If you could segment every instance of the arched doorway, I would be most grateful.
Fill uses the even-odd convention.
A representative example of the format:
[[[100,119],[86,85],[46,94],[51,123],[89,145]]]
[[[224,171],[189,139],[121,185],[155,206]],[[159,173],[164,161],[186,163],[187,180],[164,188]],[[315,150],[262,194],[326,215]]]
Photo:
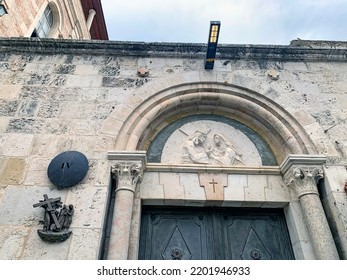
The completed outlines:
[[[140,176],[143,180],[138,187],[133,186],[132,193],[133,204],[127,218],[129,223],[128,240],[129,244],[122,256],[118,255],[113,258],[138,258],[142,207],[205,207],[217,207],[233,209],[256,209],[275,208],[280,209],[287,224],[295,257],[300,259],[315,258],[309,234],[304,222],[298,199],[293,199],[293,194],[283,181],[280,164],[291,154],[306,155],[316,154],[315,147],[306,132],[296,119],[283,108],[268,98],[254,91],[225,83],[198,81],[172,85],[171,83],[157,91],[153,91],[153,86],[139,90],[136,94],[139,98],[137,106],[123,114],[122,118],[116,121],[121,124],[117,133],[115,148],[116,152],[109,155],[110,160],[122,159],[126,153],[129,159],[134,160],[142,152],[140,165],[145,164],[144,174]],[[226,162],[217,157],[220,163],[212,162],[212,156],[200,162],[191,158],[190,162],[181,161],[182,155],[171,161],[163,160],[163,154],[168,158],[171,152],[181,153],[182,139],[189,140],[193,134],[202,132],[206,141],[209,130],[214,135],[224,135],[228,141],[239,132],[238,137],[233,143],[241,149],[243,144],[248,143],[244,153],[235,150],[233,162]],[[260,158],[255,164],[247,158],[252,153]],[[221,133],[223,127],[229,127],[236,131]],[[163,152],[168,141],[171,141],[169,152]],[[181,138],[172,135],[181,130]],[[148,162],[142,158],[146,152],[148,157]],[[160,157],[152,154],[160,150]],[[174,229],[172,236],[179,236]],[[253,151],[248,154],[252,143]],[[248,224],[248,230],[255,227]],[[129,165],[126,169],[131,176]],[[237,159],[242,164],[234,164]],[[119,171],[117,171],[118,176],[124,176]],[[128,186],[122,190],[129,190],[129,182]],[[316,163],[322,159],[314,159]],[[207,142],[211,143],[211,137]]]

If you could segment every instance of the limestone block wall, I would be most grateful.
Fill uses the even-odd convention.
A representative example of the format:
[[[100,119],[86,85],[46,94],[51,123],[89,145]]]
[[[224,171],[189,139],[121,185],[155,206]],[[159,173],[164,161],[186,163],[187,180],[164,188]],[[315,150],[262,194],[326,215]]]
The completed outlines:
[[[241,57],[241,51],[236,58],[232,52],[221,53],[216,61],[214,71],[204,71],[202,45],[179,46],[174,44],[167,46],[109,42],[105,44],[75,42],[71,44],[49,40],[39,46],[37,42],[17,39],[0,39],[0,259],[96,259],[98,256],[110,178],[110,164],[106,154],[114,149],[116,139],[126,118],[143,102],[159,91],[180,84],[200,81],[214,83],[215,91],[219,92],[217,83],[230,84],[249,89],[270,98],[294,116],[313,142],[318,153],[327,156],[326,180],[327,203],[331,210],[330,218],[336,221],[336,234],[342,239],[346,231],[347,222],[344,217],[347,200],[343,185],[346,181],[347,109],[347,62],[338,55],[336,59],[329,59],[308,53],[306,61],[281,57],[276,58],[264,56],[260,59],[256,56]],[[280,174],[263,176],[239,174],[222,174],[220,179],[226,182],[223,206],[283,207],[294,199],[281,181]],[[140,193],[145,203],[162,204],[168,201],[177,205],[206,205],[206,194],[197,174],[180,172],[153,172],[146,173]],[[38,223],[44,212],[31,206],[42,198],[44,193],[52,197],[61,197],[64,203],[72,203],[75,207],[75,214],[72,225],[73,235],[67,242],[48,246],[40,240],[36,231],[43,226]],[[89,170],[83,181],[76,186],[62,190],[56,188],[47,178],[47,166],[58,153],[74,149],[85,154],[89,162]],[[137,70],[140,65],[149,69],[148,77],[138,77]],[[235,50],[251,51],[244,46],[237,46]],[[294,205],[287,216],[295,215]],[[176,181],[175,191],[168,186]]]

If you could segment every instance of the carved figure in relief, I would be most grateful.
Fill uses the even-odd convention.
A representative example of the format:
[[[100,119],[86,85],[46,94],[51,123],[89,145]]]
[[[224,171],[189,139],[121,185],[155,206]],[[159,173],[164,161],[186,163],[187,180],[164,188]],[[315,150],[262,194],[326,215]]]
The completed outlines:
[[[214,134],[213,138],[208,141],[207,138],[207,134],[200,131],[196,131],[190,136],[189,136],[183,147],[183,157],[182,159],[183,163],[207,164],[216,165],[222,165],[243,164],[242,159],[242,155],[236,151],[232,144],[226,137],[221,134]]]
[[[183,148],[183,163],[189,163],[208,164],[209,162],[209,158],[205,148],[205,143],[208,135],[200,131],[195,131],[192,135],[188,137],[188,139],[184,145]]]
[[[223,135],[219,134],[214,134],[213,139],[212,147],[210,146],[208,151],[207,154],[209,155],[210,163],[213,164],[218,164],[231,165],[237,163],[243,163],[242,160],[242,155],[237,152],[234,148],[230,141],[226,139]]]
[[[58,221],[62,229],[68,229],[70,226],[72,222],[72,218],[74,211],[73,205],[71,204],[68,206],[64,204],[64,205],[60,212],[58,217]],[[57,230],[55,226],[51,229],[53,229],[53,231],[57,231]]]

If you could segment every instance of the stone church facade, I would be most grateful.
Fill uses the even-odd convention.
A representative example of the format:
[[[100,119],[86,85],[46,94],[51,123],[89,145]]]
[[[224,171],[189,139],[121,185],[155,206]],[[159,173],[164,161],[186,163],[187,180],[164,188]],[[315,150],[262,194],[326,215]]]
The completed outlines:
[[[2,38],[0,45],[0,259],[286,259],[310,260],[315,259],[347,259],[346,220],[347,165],[346,94],[347,44],[343,42],[309,41],[293,41],[287,46],[219,45],[214,70],[204,70],[206,45],[198,44],[73,41],[46,39],[40,41],[20,38]],[[74,210],[70,227],[72,234],[64,242],[45,242],[38,235],[46,208],[36,207],[45,195],[50,198],[60,198],[65,205],[73,205]],[[48,167],[59,154],[74,151],[84,154],[88,163],[86,174],[80,182],[68,187],[57,186],[48,175]],[[65,159],[59,168],[66,171],[76,163]]]

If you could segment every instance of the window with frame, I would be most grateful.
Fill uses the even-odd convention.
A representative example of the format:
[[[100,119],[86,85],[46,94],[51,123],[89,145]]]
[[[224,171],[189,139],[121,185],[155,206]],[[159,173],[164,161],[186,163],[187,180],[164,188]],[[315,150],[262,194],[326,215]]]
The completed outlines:
[[[36,37],[43,38],[48,37],[48,35],[53,25],[53,15],[52,10],[48,4],[36,27],[33,32],[31,37]]]

